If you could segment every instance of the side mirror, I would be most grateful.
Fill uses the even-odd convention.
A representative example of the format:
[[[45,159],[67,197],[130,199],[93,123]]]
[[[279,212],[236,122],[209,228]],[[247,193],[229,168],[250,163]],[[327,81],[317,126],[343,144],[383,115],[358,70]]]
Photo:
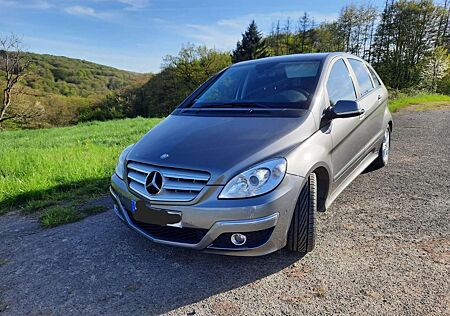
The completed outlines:
[[[325,112],[325,117],[326,117],[331,120],[333,119],[340,118],[346,118],[359,116],[363,114],[364,113],[364,109],[360,109],[356,101],[344,100],[340,100],[332,107],[328,108]]]

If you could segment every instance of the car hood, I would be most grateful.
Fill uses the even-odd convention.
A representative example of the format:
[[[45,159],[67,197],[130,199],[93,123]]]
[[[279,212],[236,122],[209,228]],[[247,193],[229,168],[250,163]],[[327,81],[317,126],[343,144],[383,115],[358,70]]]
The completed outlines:
[[[282,156],[300,143],[314,132],[313,120],[308,119],[309,115],[294,118],[278,117],[224,117],[186,116],[170,115],[150,131],[134,145],[127,159],[154,165],[210,172],[211,176],[209,184],[219,185],[224,184],[232,177],[245,169],[270,158]],[[160,157],[165,154],[169,155],[164,160]]]

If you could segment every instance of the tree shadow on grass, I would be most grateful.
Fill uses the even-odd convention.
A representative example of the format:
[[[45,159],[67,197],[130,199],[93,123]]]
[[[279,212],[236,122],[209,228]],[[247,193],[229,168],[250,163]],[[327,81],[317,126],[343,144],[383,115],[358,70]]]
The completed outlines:
[[[83,203],[88,200],[108,193],[108,188],[110,181],[110,177],[105,177],[101,178],[94,178],[76,182],[72,182],[64,184],[58,185],[54,187],[42,190],[33,190],[21,193],[0,201],[0,215],[7,213],[7,212],[20,210],[27,214],[33,213],[55,205],[60,205],[64,206]]]

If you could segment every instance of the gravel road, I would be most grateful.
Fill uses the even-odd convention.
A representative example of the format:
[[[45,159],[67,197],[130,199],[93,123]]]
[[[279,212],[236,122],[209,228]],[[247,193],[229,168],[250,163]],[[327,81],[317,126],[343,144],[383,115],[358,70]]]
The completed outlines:
[[[282,251],[261,258],[240,258],[211,255],[153,244],[129,230],[116,219],[112,210],[79,222],[51,229],[41,229],[35,220],[13,213],[0,217],[0,313],[7,315],[62,315],[95,314],[120,315],[166,313],[172,315],[262,315],[317,314],[406,315],[450,315],[450,163],[450,106],[443,110],[425,111],[402,111],[394,116],[393,150],[390,163],[386,168],[361,175],[335,202],[327,212],[318,216],[318,242],[314,251],[304,257]]]

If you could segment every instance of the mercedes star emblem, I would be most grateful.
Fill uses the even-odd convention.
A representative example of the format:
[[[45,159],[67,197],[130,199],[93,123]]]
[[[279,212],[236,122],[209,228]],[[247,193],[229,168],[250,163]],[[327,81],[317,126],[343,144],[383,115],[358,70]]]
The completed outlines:
[[[163,177],[161,173],[157,171],[152,171],[147,176],[145,185],[146,189],[149,194],[154,195],[160,193],[163,187]]]

